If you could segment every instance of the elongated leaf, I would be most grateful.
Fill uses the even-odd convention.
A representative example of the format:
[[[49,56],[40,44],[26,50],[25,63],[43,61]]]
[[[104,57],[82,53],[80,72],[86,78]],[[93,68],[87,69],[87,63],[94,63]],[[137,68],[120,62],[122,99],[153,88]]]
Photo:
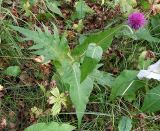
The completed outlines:
[[[86,106],[89,100],[88,99],[93,88],[93,80],[91,78],[87,77],[84,81],[80,83],[81,72],[80,71],[80,67],[78,63],[74,63],[73,65],[67,64],[69,63],[64,63],[60,70],[64,73],[60,73],[61,76],[63,81],[68,84],[70,85],[70,87],[69,91],[71,99],[76,109],[78,121],[78,125],[80,126],[82,117],[83,117]]]
[[[53,2],[50,2],[47,0],[46,4],[49,9],[50,10],[54,13],[59,15],[59,16],[63,17],[63,15],[57,5],[56,2],[52,1]]]
[[[102,47],[103,50],[106,50],[111,45],[113,38],[118,31],[120,30],[121,26],[115,26],[117,27],[107,29],[103,31],[97,32],[99,33],[95,33],[88,35],[88,36],[83,42],[83,43],[79,45],[73,50],[72,54],[75,55],[79,55],[83,54],[88,47],[88,46],[90,43],[94,43],[98,46]]]
[[[13,29],[21,33],[26,36],[25,40],[32,40],[37,44],[35,44],[29,49],[32,49],[37,50],[32,52],[37,55],[41,55],[44,56],[45,60],[46,61],[51,60],[55,60],[62,61],[68,57],[67,53],[69,52],[69,48],[67,44],[67,42],[64,38],[60,39],[58,34],[57,32],[58,30],[55,25],[54,28],[55,34],[53,35],[49,32],[47,27],[44,26],[44,28],[45,32],[42,32],[40,28],[36,27],[36,31],[33,31],[19,27],[15,26],[11,26]]]
[[[131,131],[132,125],[132,120],[130,118],[123,116],[120,121],[118,127],[119,131]]]
[[[75,129],[75,127],[68,124],[59,124],[56,122],[52,122],[50,123],[40,123],[34,124],[25,129],[24,131],[71,131]]]
[[[88,99],[93,88],[93,82],[90,78],[86,78],[80,85],[80,70],[78,66],[78,64],[77,66],[76,64],[72,66],[73,71],[74,75],[73,73],[74,76],[73,77],[74,83],[75,81],[74,85],[71,85],[70,89],[70,93],[72,101],[74,104],[76,108],[77,115],[79,122],[80,125],[81,121],[83,115],[86,108],[86,104],[87,104],[89,100]]]
[[[83,62],[80,68],[81,68],[81,81],[82,83],[84,79],[95,69],[98,62],[94,59],[89,57],[85,57]]]
[[[130,90],[131,87],[133,83],[134,83],[137,76],[138,71],[128,70],[123,70],[125,71],[121,72],[121,74],[116,78],[114,83],[113,84],[111,88],[112,88],[111,92],[110,99],[113,100],[118,96],[124,96],[128,90]]]
[[[160,39],[157,38],[152,36],[148,29],[142,28],[143,29],[139,29],[135,34],[139,40],[145,40],[149,42],[151,42],[160,43]]]
[[[86,13],[92,13],[93,11],[86,3],[84,0],[78,0],[80,1],[76,2],[75,6],[78,19],[83,19],[85,17]]]
[[[89,48],[87,49],[85,57],[83,62],[81,66],[81,82],[93,71],[100,60],[102,56],[103,51],[101,47],[97,46],[95,45],[97,44],[91,44],[87,47]]]
[[[160,85],[152,89],[148,92],[146,94],[143,105],[141,109],[143,112],[155,112],[160,110],[160,103],[159,105],[160,99]]]

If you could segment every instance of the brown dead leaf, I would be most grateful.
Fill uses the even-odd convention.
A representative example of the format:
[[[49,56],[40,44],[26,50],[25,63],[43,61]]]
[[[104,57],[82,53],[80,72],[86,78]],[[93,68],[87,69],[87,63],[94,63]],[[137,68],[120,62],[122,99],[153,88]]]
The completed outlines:
[[[21,82],[22,82],[27,85],[32,85],[34,83],[34,79],[30,77],[26,71],[23,71],[20,76],[19,79],[20,77]]]
[[[4,87],[1,85],[0,86],[0,91],[2,91]]]
[[[155,15],[159,13],[160,13],[160,0],[157,0],[153,2],[151,1],[148,2],[151,4],[151,9],[153,13],[153,15]]]
[[[138,116],[138,118],[143,119],[145,119],[146,115],[144,113],[140,113]]]
[[[159,13],[160,13],[160,4],[154,4],[154,6],[153,4],[151,8],[153,12],[153,15],[155,15]]]
[[[67,31],[67,35],[69,40],[71,41],[74,40],[76,35],[74,31]]]
[[[4,58],[0,58],[0,67],[5,67],[9,66],[9,62]]]
[[[33,7],[32,5],[32,11],[34,14],[38,14],[39,13],[39,9],[38,6],[34,5]]]
[[[50,87],[55,87],[56,85],[56,81],[55,80],[51,80],[50,85]]]
[[[14,16],[19,17],[18,14],[18,12],[16,8],[12,8],[11,12]]]
[[[24,108],[25,105],[23,101],[19,101],[18,104],[20,107]]]
[[[40,55],[42,56],[38,56],[33,59],[34,61],[40,63],[44,62],[44,56]]]
[[[28,46],[32,46],[33,44],[33,42],[32,41],[28,41],[27,44]]]
[[[113,74],[118,74],[119,73],[119,69],[117,68],[113,68],[112,71]]]
[[[9,124],[10,129],[15,129],[16,128],[16,124],[11,122]]]
[[[156,0],[156,3],[159,3],[160,1],[160,0]]]
[[[12,119],[15,115],[16,114],[12,111],[11,112],[10,110],[9,115]]]
[[[47,76],[51,73],[51,65],[49,64],[44,64],[40,65],[40,68],[43,74]]]
[[[149,50],[146,52],[145,59],[153,59],[154,61],[155,57],[155,53]]]
[[[2,129],[6,127],[7,125],[7,123],[6,118],[2,118],[0,122],[0,130],[2,127]]]
[[[31,115],[29,120],[32,124],[36,122],[37,121],[37,117],[36,119],[34,115]]]

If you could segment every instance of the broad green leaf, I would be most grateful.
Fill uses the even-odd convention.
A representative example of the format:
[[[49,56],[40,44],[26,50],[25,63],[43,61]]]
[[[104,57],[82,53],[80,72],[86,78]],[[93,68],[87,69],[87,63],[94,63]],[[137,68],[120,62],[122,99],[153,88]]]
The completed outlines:
[[[20,67],[18,66],[11,66],[7,68],[4,73],[7,75],[16,77],[16,76],[20,75],[21,71]]]
[[[124,70],[115,80],[111,88],[112,88],[111,91],[110,99],[113,100],[118,96],[124,96],[129,89],[130,91],[130,87],[131,88],[133,83],[134,83],[136,78],[137,78],[138,71],[130,70]]]
[[[133,102],[131,101],[136,100],[136,94],[139,89],[145,87],[145,83],[144,82],[139,80],[135,80],[130,86],[128,90],[127,90],[123,96],[124,96],[124,99],[130,102]]]
[[[160,39],[157,38],[152,36],[148,29],[143,28],[139,29],[139,30],[135,32],[136,37],[137,35],[138,40],[145,40],[149,42],[151,42],[160,43]]]
[[[91,43],[90,45],[89,43],[88,50],[87,48],[85,56],[88,57],[95,59],[96,61],[100,61],[101,60],[103,51],[101,47],[96,45],[95,43]]]
[[[56,122],[53,122],[49,123],[40,123],[34,124],[25,129],[24,131],[72,131],[76,128],[75,127],[68,124],[66,124],[62,123],[64,124],[60,124]]]
[[[98,62],[99,61],[97,61],[94,59],[90,57],[85,57],[83,62],[80,68],[81,70],[81,82],[95,69]]]
[[[88,99],[93,88],[93,83],[92,79],[88,77],[89,78],[86,78],[81,84],[80,81],[80,70],[78,66],[79,65],[74,64],[72,67],[73,71],[73,77],[74,85],[71,85],[70,88],[70,94],[72,101],[75,106],[79,123],[79,125],[81,124],[81,120],[84,114],[84,112],[86,108],[87,102],[88,104],[89,99]]]
[[[78,125],[80,126],[82,118],[84,114],[84,112],[86,108],[86,106],[89,100],[88,99],[93,88],[93,81],[92,79],[88,77],[82,82],[80,82],[81,73],[80,71],[80,67],[78,63],[73,63],[75,64],[71,65],[67,63],[63,63],[63,64],[60,70],[63,72],[61,72],[59,71],[63,81],[68,84],[70,85],[70,87],[69,91],[72,102],[76,109],[77,116],[78,120]]]
[[[60,39],[58,34],[58,30],[55,25],[54,28],[55,34],[53,35],[49,32],[47,27],[43,26],[45,31],[46,32],[42,32],[40,28],[36,27],[36,31],[33,31],[19,27],[15,26],[11,26],[13,29],[21,33],[26,36],[25,40],[32,40],[37,44],[35,44],[29,49],[32,49],[37,50],[32,52],[37,55],[41,55],[44,56],[45,60],[45,62],[49,60],[56,60],[62,62],[63,62],[64,59],[69,59],[68,55],[69,49],[67,42],[64,35],[63,35],[61,39]]]
[[[151,17],[151,20],[152,32],[156,37],[160,38],[159,29],[160,31],[160,14],[158,14],[156,15]]]
[[[120,121],[118,127],[119,131],[131,131],[132,125],[132,120],[130,118],[123,116]]]
[[[158,14],[156,15],[151,17],[151,21],[152,27],[156,29],[156,28],[160,29],[160,14]]]
[[[128,14],[132,12],[133,10],[133,6],[134,8],[137,4],[136,0],[117,0],[116,3],[119,3],[122,11],[123,12]]]
[[[119,33],[119,34],[123,36],[128,36],[128,37],[133,39],[136,40],[145,40],[151,43],[160,43],[160,39],[156,37],[152,36],[152,35],[148,29],[146,28],[140,28],[139,30],[135,31],[134,32],[127,29],[126,31],[126,28]]]
[[[91,77],[92,76],[99,85],[111,87],[113,84],[115,80],[115,79],[112,74],[102,71],[96,70],[92,73]]]
[[[95,33],[88,35],[86,39],[82,41],[84,42],[83,43],[79,45],[73,50],[72,54],[75,55],[80,55],[84,54],[84,53],[88,47],[88,46],[90,43],[94,43],[98,46],[99,46],[104,50],[106,50],[111,45],[113,38],[117,32],[121,29],[122,26],[117,26],[113,28],[109,28],[103,31],[101,31],[97,33]]]
[[[84,60],[80,68],[81,68],[81,82],[93,71],[98,63],[101,59],[103,51],[101,47],[96,45],[97,44],[93,44],[93,43],[89,45],[87,51],[86,51]]]
[[[84,0],[79,0],[79,1],[75,3],[75,6],[78,19],[83,19],[85,17],[86,13],[92,13],[93,11],[86,3]]]
[[[57,3],[54,1],[49,1],[47,0],[46,3],[46,4],[49,9],[50,10],[54,13],[59,15],[59,16],[63,17],[63,15],[58,7]]]
[[[154,88],[147,92],[145,96],[143,105],[141,109],[143,112],[155,112],[160,110],[160,103],[159,105],[160,99],[160,85],[158,85],[158,86]]]

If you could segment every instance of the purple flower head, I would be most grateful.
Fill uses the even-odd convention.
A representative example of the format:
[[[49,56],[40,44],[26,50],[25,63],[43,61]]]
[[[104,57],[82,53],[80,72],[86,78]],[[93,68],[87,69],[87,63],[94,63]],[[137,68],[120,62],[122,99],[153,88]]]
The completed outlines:
[[[143,13],[135,12],[131,14],[130,14],[128,18],[128,25],[132,28],[136,30],[137,30],[145,25],[146,21],[145,17]]]

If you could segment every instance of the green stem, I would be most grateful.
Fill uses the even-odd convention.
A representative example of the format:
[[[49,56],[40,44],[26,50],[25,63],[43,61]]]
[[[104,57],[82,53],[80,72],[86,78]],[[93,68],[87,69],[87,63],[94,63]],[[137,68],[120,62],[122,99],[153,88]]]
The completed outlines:
[[[146,80],[145,88],[146,94],[149,90],[148,82],[150,81]]]

